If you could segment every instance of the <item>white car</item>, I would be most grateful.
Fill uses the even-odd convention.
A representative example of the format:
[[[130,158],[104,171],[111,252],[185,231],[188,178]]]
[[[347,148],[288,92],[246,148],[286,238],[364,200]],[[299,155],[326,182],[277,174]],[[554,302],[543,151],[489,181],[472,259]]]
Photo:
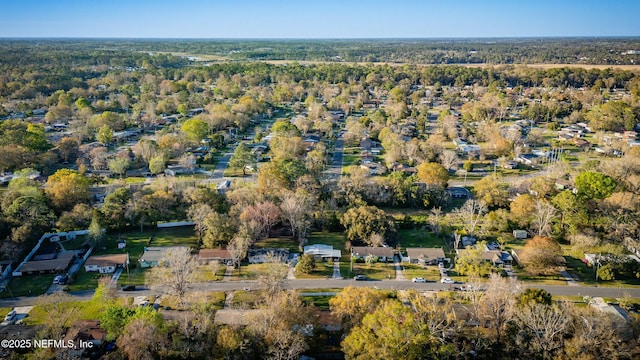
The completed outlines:
[[[421,277],[416,277],[412,279],[412,282],[417,283],[426,283],[426,279]]]
[[[448,284],[455,284],[455,281],[450,278],[446,277],[441,279],[441,283]]]
[[[4,321],[12,321],[15,317],[17,314],[15,310],[12,310],[5,316]]]

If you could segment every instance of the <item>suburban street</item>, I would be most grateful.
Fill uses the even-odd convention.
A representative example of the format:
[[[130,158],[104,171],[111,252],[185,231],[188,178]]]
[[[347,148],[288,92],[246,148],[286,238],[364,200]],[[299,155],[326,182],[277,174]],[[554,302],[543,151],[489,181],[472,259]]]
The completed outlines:
[[[283,280],[283,289],[296,289],[304,292],[305,289],[341,289],[349,286],[360,287],[372,287],[380,289],[403,290],[414,289],[420,291],[444,291],[461,285],[448,285],[435,282],[421,283],[414,283],[408,280],[356,281],[352,279],[296,279],[296,280]],[[622,288],[586,286],[542,285],[531,284],[527,286],[544,289],[553,295],[564,296],[582,296],[618,298],[627,295],[636,298],[640,298],[640,288]],[[192,284],[190,288],[196,291],[234,291],[247,289],[254,290],[259,289],[260,285],[257,281],[219,281],[217,282],[205,282]],[[32,306],[40,302],[40,297],[24,297],[12,299],[0,299],[0,307]],[[128,292],[119,291],[117,296],[124,297],[156,295],[162,295],[158,290],[141,289],[136,291]],[[84,291],[69,293],[71,300],[89,300],[93,295],[94,291]]]
[[[344,149],[344,141],[340,132],[334,146],[333,156],[329,165],[325,172],[326,176],[329,178],[339,179],[342,174],[343,161]]]
[[[218,180],[223,179],[224,175],[224,171],[226,170],[229,165],[230,160],[233,155],[236,146],[230,145],[228,151],[221,157],[216,165],[215,169],[213,170],[211,175],[211,179],[215,179]]]

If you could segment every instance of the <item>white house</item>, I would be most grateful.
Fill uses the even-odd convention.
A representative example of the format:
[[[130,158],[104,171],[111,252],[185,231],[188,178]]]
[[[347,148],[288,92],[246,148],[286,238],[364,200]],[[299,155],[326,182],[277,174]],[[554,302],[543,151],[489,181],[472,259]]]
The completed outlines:
[[[117,268],[122,268],[126,266],[129,261],[128,254],[113,254],[109,255],[92,256],[87,259],[84,265],[86,272],[98,272],[102,274],[106,274],[115,272]]]
[[[331,259],[338,262],[341,257],[341,250],[334,250],[333,246],[321,244],[316,244],[312,245],[304,246],[304,254],[312,254],[315,258],[323,260]]]

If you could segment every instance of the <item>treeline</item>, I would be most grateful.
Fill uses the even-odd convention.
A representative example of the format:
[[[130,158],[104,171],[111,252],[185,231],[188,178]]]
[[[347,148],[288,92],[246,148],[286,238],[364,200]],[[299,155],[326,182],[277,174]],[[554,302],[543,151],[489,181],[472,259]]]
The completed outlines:
[[[121,50],[161,52],[180,52],[192,54],[213,55],[222,56],[237,60],[284,60],[411,63],[426,64],[455,64],[459,63],[472,64],[482,63],[497,64],[522,64],[541,63],[572,64],[637,64],[640,58],[640,54],[632,52],[640,50],[640,40],[633,38],[522,38],[517,39],[501,38],[502,39],[401,39],[323,40],[130,40],[105,39],[85,40],[74,39],[62,40],[46,40],[41,39],[4,41],[10,45],[36,45],[41,48],[63,48],[67,49],[80,43],[83,48],[95,51],[112,50]]]

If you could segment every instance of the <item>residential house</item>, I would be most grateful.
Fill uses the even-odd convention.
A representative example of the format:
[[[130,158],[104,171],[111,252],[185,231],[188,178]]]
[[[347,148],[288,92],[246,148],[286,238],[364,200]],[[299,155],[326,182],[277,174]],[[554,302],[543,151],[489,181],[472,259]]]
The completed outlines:
[[[208,264],[215,261],[225,264],[230,265],[233,263],[233,257],[228,249],[200,249],[198,256],[198,262],[201,264]]]
[[[75,257],[74,251],[59,252],[56,257],[52,259],[42,260],[36,260],[28,261],[18,268],[16,272],[23,274],[61,273],[66,271]]]
[[[515,160],[523,164],[528,165],[533,165],[537,163],[538,162],[538,158],[539,156],[532,153],[527,153],[529,154],[520,154]]]
[[[124,268],[128,264],[129,260],[128,254],[111,254],[109,255],[105,255],[91,256],[85,261],[84,267],[86,272],[98,272],[102,274],[106,274],[115,272],[117,268]]]
[[[167,247],[145,247],[143,255],[139,258],[140,266],[143,268],[153,267],[156,266],[164,260],[168,255],[170,253],[179,250],[186,249],[189,247],[183,246],[169,246]]]
[[[383,262],[392,261],[394,256],[394,252],[392,248],[388,247],[360,247],[356,246],[351,248],[351,260],[357,260],[359,259],[363,260],[370,256],[376,257],[378,260]]]
[[[313,245],[309,245],[304,247],[303,254],[310,254],[314,256],[318,260],[326,261],[327,260],[339,261],[341,257],[341,251],[333,248],[333,246],[322,244],[315,244]]]
[[[470,198],[471,194],[469,190],[463,187],[450,187],[445,190],[449,195],[452,198],[456,198],[461,199]]]
[[[406,248],[408,262],[412,264],[418,264],[423,266],[428,265],[435,265],[439,263],[444,261],[445,257],[444,252],[442,248]]]
[[[84,321],[79,321],[72,325],[66,333],[64,339],[65,343],[72,341],[77,345],[81,342],[85,344],[92,343],[91,347],[86,346],[82,347],[78,346],[68,349],[67,355],[71,358],[89,358],[90,353],[100,348],[106,339],[107,332],[100,327],[100,321],[96,320],[82,320]]]

